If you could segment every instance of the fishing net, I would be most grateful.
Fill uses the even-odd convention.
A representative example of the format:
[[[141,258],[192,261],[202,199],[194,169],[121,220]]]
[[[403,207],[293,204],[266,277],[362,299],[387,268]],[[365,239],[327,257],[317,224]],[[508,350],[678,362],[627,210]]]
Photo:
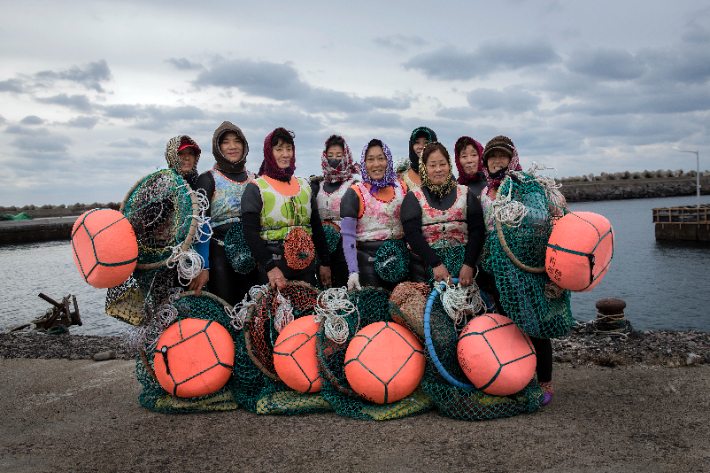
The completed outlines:
[[[145,301],[145,294],[135,278],[132,276],[119,286],[108,288],[105,306],[106,313],[111,316],[117,319],[132,325],[137,326],[141,324],[145,318],[145,313],[144,309]]]
[[[227,233],[224,240],[224,245],[228,260],[231,266],[237,273],[247,275],[254,269],[256,263],[244,238],[242,222],[235,222],[231,227]]]
[[[448,238],[442,238],[432,243],[431,247],[436,253],[445,266],[447,270],[452,277],[458,277],[459,273],[464,262],[465,252],[465,246],[457,240]],[[433,273],[432,268],[428,268],[429,279],[433,279]]]
[[[484,251],[487,255],[483,262],[483,269],[494,275],[497,287],[500,293],[500,303],[507,316],[528,335],[537,338],[554,338],[566,335],[574,322],[570,306],[570,291],[557,288],[551,281],[545,270],[545,257],[548,241],[554,224],[567,210],[556,201],[545,179],[535,175],[534,168],[531,173],[513,172],[501,183],[494,205],[495,228],[488,236]]]
[[[356,311],[340,313],[341,324],[347,325],[347,336],[333,340],[326,333],[327,318],[317,336],[316,349],[320,370],[324,380],[321,392],[324,398],[339,415],[352,418],[374,420],[387,420],[400,418],[429,410],[432,406],[432,402],[420,388],[404,399],[388,404],[376,404],[365,400],[352,389],[348,382],[344,371],[345,355],[349,344],[359,329],[375,322],[392,320],[389,314],[389,292],[381,288],[367,287],[362,290],[350,293],[347,297],[355,307]]]
[[[325,234],[329,252],[333,253],[337,250],[338,246],[341,236],[340,231],[340,227],[336,224],[332,222],[323,222],[323,227]]]
[[[403,240],[395,239],[397,240],[388,240],[380,246],[376,253],[375,268],[378,275],[385,281],[393,283],[399,282],[406,278],[409,272],[409,252]]]
[[[137,378],[144,388],[138,399],[144,407],[158,412],[171,413],[232,410],[238,408],[246,392],[261,391],[263,384],[261,377],[256,369],[251,372],[251,376],[241,370],[243,363],[236,363],[240,358],[244,358],[245,352],[240,353],[239,344],[236,344],[236,354],[231,376],[225,386],[212,394],[191,398],[181,398],[167,392],[158,381],[154,369],[154,355],[159,334],[150,340],[143,340],[141,354],[137,361],[136,368]],[[207,320],[218,323],[227,330],[235,342],[243,338],[240,331],[233,326],[230,314],[232,310],[231,306],[219,297],[203,291],[198,298],[193,291],[180,294],[173,298],[173,302],[162,309],[163,331],[172,324],[187,318]],[[159,349],[155,356],[161,356]],[[139,345],[134,339],[134,345]]]
[[[460,329],[475,316],[486,311],[485,307],[477,312],[461,311],[461,320],[456,321],[446,312],[440,291],[433,291],[434,296],[428,299],[424,320],[426,341],[428,353],[426,370],[421,385],[424,391],[434,402],[439,411],[449,417],[466,420],[480,420],[501,417],[507,417],[533,411],[540,407],[543,394],[536,380],[532,380],[522,391],[510,396],[497,396],[488,394],[475,388],[467,379],[458,362],[457,348]]]
[[[394,321],[410,329],[419,339],[423,343],[425,342],[424,327],[423,320],[427,299],[431,291],[430,287],[426,283],[402,282],[396,286],[392,292],[389,300],[390,304],[390,313]]]
[[[314,313],[319,291],[307,283],[300,281],[289,281],[283,290],[268,290],[255,299],[255,304],[248,308],[244,322],[245,329],[243,337],[249,358],[254,366],[261,372],[265,387],[249,402],[254,406],[253,410],[260,414],[296,414],[319,411],[330,410],[330,406],[320,393],[303,393],[293,390],[281,381],[274,367],[274,345],[280,332],[292,321]]]
[[[305,229],[301,227],[295,227],[290,230],[284,240],[284,256],[289,267],[296,270],[306,269],[313,260],[315,253],[314,245],[311,237]]]
[[[174,252],[184,252],[189,249],[198,226],[197,218],[199,210],[198,200],[195,194],[180,176],[171,169],[165,169],[148,175],[135,184],[126,196],[121,206],[121,211],[131,223],[138,242],[138,269],[148,269],[167,264]]]

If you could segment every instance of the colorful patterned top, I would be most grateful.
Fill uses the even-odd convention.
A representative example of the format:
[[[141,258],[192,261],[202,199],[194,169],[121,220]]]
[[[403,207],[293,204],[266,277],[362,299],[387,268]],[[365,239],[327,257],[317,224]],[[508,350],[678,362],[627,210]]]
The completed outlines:
[[[322,222],[331,221],[340,226],[340,206],[342,198],[347,189],[354,183],[353,179],[344,182],[337,190],[330,194],[327,193],[324,189],[325,180],[319,183],[320,189],[316,197],[320,217]]]
[[[430,245],[435,242],[443,238],[448,238],[453,239],[464,245],[468,240],[468,226],[466,221],[467,211],[467,197],[468,187],[457,184],[457,195],[455,203],[448,210],[438,210],[430,206],[421,188],[417,188],[411,191],[416,197],[422,209],[422,232],[426,240]]]
[[[486,234],[490,233],[494,228],[495,225],[494,208],[495,199],[490,197],[488,194],[489,187],[488,186],[483,189],[480,198],[481,204],[484,214],[484,221],[486,225]]]
[[[411,181],[411,180],[408,175],[408,170],[406,170],[400,174],[400,178],[406,185],[409,190],[413,190],[420,187],[421,185],[422,184],[417,184]]]
[[[212,228],[241,220],[241,202],[244,191],[248,183],[254,181],[257,177],[251,172],[247,170],[247,179],[243,182],[239,183],[228,178],[218,170],[214,169],[210,169],[215,184],[215,188],[210,205],[211,207],[211,219],[210,224]]]
[[[394,196],[388,201],[383,201],[372,195],[363,183],[354,184],[352,187],[357,189],[363,202],[363,215],[357,220],[356,231],[356,241],[382,241],[392,239],[402,239],[404,234],[400,218],[400,208],[405,195],[405,187],[401,181],[400,185],[394,188]]]
[[[259,188],[263,204],[260,219],[260,237],[265,240],[284,240],[292,227],[303,227],[309,234],[313,234],[310,227],[311,215],[311,189],[306,180],[296,176],[300,189],[297,194],[290,196],[283,195],[270,185],[266,179],[259,177],[254,181]]]

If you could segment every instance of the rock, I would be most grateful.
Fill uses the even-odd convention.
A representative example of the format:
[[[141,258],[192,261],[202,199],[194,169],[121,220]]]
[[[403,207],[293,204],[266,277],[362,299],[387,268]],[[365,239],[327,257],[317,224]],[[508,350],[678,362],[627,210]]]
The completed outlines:
[[[95,361],[104,361],[112,359],[115,359],[117,355],[115,350],[111,350],[107,351],[99,352],[93,355],[92,358]]]
[[[686,362],[687,365],[691,365],[696,362],[700,360],[702,358],[701,355],[696,354],[691,352],[692,353],[689,353],[687,357]]]

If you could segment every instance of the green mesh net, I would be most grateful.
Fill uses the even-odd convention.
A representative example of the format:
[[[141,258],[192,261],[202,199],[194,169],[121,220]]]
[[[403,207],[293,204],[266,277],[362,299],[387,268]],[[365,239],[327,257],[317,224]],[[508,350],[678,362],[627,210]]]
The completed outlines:
[[[143,178],[129,191],[122,205],[122,212],[130,222],[138,242],[138,266],[165,264],[172,253],[173,247],[181,245],[185,248],[189,247],[196,230],[197,223],[193,216],[197,214],[198,208],[197,201],[188,184],[172,169],[158,171]]]
[[[464,245],[457,241],[452,239],[443,238],[434,242],[431,246],[444,264],[447,270],[452,277],[458,277],[459,273],[464,262],[465,252],[466,250]],[[432,268],[428,268],[429,279],[433,279],[433,273]]]
[[[316,352],[324,382],[321,391],[324,398],[339,415],[352,418],[374,420],[390,420],[404,417],[429,410],[433,405],[431,399],[419,388],[409,396],[401,400],[387,404],[376,404],[363,399],[350,386],[344,372],[345,355],[349,343],[359,329],[375,322],[392,320],[389,314],[389,292],[381,288],[368,287],[349,294],[349,298],[358,310],[346,316],[349,333],[346,342],[339,344],[328,338],[323,328],[319,331],[316,346]]]
[[[496,218],[496,227],[489,235],[485,243],[483,269],[494,275],[497,287],[500,293],[500,303],[507,316],[528,335],[537,338],[554,338],[566,335],[574,322],[570,306],[570,291],[561,289],[552,283],[545,270],[545,257],[547,245],[555,221],[567,211],[546,195],[546,190],[534,175],[516,171],[505,179],[499,187],[495,205],[499,209]]]
[[[388,240],[380,246],[376,254],[375,267],[377,274],[385,281],[393,283],[399,282],[406,278],[409,272],[409,252],[403,240]]]
[[[241,222],[235,222],[226,234],[224,241],[225,249],[228,260],[231,266],[237,273],[247,275],[254,269],[256,263],[254,258],[252,257],[251,252],[245,241],[243,233],[243,227]]]
[[[173,304],[178,320],[191,318],[214,321],[227,329],[232,338],[236,343],[236,354],[231,377],[225,386],[216,392],[208,395],[194,398],[181,398],[165,391],[156,379],[153,367],[153,354],[145,349],[138,359],[136,368],[137,378],[143,386],[143,390],[139,397],[139,402],[145,407],[152,410],[165,413],[230,410],[238,408],[240,404],[244,406],[243,400],[248,399],[256,392],[260,392],[264,387],[263,376],[250,362],[245,350],[240,350],[238,340],[243,339],[241,332],[232,325],[233,320],[230,316],[231,306],[216,296],[203,292],[200,297],[185,293],[177,297]]]
[[[328,247],[330,253],[333,253],[337,250],[340,239],[341,238],[339,226],[332,222],[323,222],[323,227],[325,234]]]
[[[438,370],[431,353],[427,353],[427,366],[421,384],[424,393],[431,398],[439,411],[449,417],[466,420],[481,420],[500,417],[507,417],[533,411],[540,407],[543,393],[537,382],[533,379],[522,391],[510,396],[499,396],[491,395],[472,387],[466,388],[461,386],[470,385],[458,362],[457,349],[459,335],[453,320],[445,313],[441,300],[441,296],[437,296],[432,305],[429,322],[431,343],[440,366]],[[416,295],[419,288],[395,288],[393,294],[400,291],[399,298],[409,294],[414,301],[407,306],[399,306],[392,301],[391,307],[393,318],[404,320],[409,328],[418,335],[423,332],[423,316],[427,301],[422,302],[422,298]],[[459,385],[455,385],[441,374],[441,369]],[[466,323],[474,316],[466,316]]]

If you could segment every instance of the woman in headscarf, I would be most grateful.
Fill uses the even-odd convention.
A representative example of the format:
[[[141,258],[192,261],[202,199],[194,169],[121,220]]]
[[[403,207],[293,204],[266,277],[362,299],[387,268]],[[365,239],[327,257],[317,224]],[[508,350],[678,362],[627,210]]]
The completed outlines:
[[[317,251],[321,263],[319,274],[321,283],[326,286],[331,285],[330,256],[316,201],[307,180],[293,175],[296,168],[295,145],[292,133],[283,128],[277,128],[265,138],[263,150],[264,158],[259,171],[260,177],[248,185],[243,198],[244,235],[246,242],[259,265],[259,284],[269,283],[271,287],[284,288],[288,280],[299,280],[316,285],[315,266],[313,248]]]
[[[321,160],[323,175],[311,180],[311,190],[317,201],[319,215],[325,229],[330,225],[334,235],[340,227],[340,206],[343,195],[351,185],[355,183],[354,175],[359,172],[359,164],[353,162],[351,151],[342,136],[332,134],[325,142]],[[335,249],[330,248],[332,282],[334,287],[341,287],[347,285],[348,269],[342,245],[342,236],[340,238]]]
[[[488,232],[493,231],[495,223],[493,210],[498,190],[503,180],[511,171],[522,171],[517,150],[511,139],[505,136],[496,136],[487,143],[483,152],[482,160],[484,164],[484,171],[488,185],[483,191],[481,198]],[[552,381],[552,348],[550,340],[546,339],[530,337],[536,352],[537,360],[537,365],[536,369],[539,383],[544,393],[543,405],[549,404],[554,393]],[[500,299],[499,291],[495,287],[495,280],[493,275],[484,272],[479,279],[481,285],[491,289],[496,299]],[[501,313],[506,314],[501,305]]]
[[[420,159],[419,172],[422,182],[421,186],[409,191],[403,201],[400,214],[406,238],[411,250],[410,259],[410,280],[416,282],[427,282],[429,278],[427,267],[432,269],[433,276],[436,281],[450,281],[451,276],[457,277],[461,286],[468,286],[473,282],[475,265],[484,241],[485,228],[481,206],[475,191],[463,185],[457,185],[453,176],[449,153],[441,143],[433,142],[426,146]],[[434,249],[438,245],[445,242],[462,245],[465,249],[464,261],[458,273],[451,275],[448,269]]]
[[[257,276],[254,268],[246,274],[239,273],[232,267],[226,251],[225,242],[230,229],[241,224],[242,213],[241,209],[242,197],[248,183],[255,179],[255,175],[245,168],[249,146],[244,134],[240,128],[226,120],[213,133],[212,150],[215,161],[212,169],[201,174],[197,180],[197,186],[206,196],[209,202],[208,214],[213,233],[208,246],[209,251],[207,255],[203,255],[208,273],[209,291],[233,305],[241,301]]]
[[[455,142],[455,158],[458,174],[458,183],[467,186],[473,190],[479,200],[483,189],[487,184],[482,162],[483,146],[479,142],[468,136],[462,136]]]
[[[410,164],[409,169],[400,174],[400,178],[406,185],[409,190],[413,189],[421,185],[421,180],[419,170],[419,164],[420,158],[425,147],[428,143],[437,141],[437,136],[434,131],[427,127],[418,127],[411,132],[409,142],[409,158]]]
[[[382,279],[375,269],[376,254],[382,245],[391,240],[402,240],[403,231],[399,217],[401,204],[406,193],[406,188],[394,172],[392,155],[387,145],[378,139],[373,139],[363,148],[360,169],[362,181],[349,187],[342,198],[340,210],[343,246],[349,272],[348,283],[348,290],[357,290],[364,286],[383,287],[391,291],[396,283],[388,282]]]

